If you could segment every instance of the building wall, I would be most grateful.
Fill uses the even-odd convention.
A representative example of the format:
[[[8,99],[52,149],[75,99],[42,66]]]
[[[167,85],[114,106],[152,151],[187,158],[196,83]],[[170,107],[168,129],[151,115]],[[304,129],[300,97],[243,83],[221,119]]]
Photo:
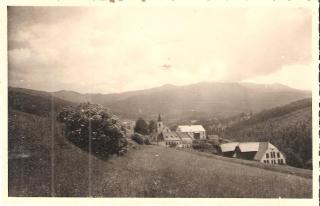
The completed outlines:
[[[204,131],[194,132],[180,132],[182,131],[177,129],[177,132],[179,132],[187,134],[193,138],[191,139],[196,139],[196,135],[197,137],[196,133],[200,134],[199,135],[199,139],[206,139],[206,136]]]
[[[283,154],[276,148],[268,148],[268,149],[265,153],[260,161],[260,162],[268,164],[286,164],[286,160]]]

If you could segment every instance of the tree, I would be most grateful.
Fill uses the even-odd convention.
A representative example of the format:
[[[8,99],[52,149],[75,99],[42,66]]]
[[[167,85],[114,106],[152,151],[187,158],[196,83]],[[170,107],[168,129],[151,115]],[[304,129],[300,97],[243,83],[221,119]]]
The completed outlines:
[[[108,156],[109,154],[113,154],[118,153],[126,147],[127,142],[122,131],[121,132],[121,127],[116,116],[112,115],[107,109],[100,105],[88,103],[84,103],[75,107],[71,107],[65,108],[58,114],[57,119],[61,122],[65,124],[65,131],[67,136],[69,140],[81,148],[91,152],[95,155],[100,156]]]
[[[149,120],[149,127],[148,125],[149,131],[149,133],[152,133],[156,131],[156,125],[155,121],[151,120],[150,122]]]
[[[144,119],[140,118],[137,118],[139,119],[137,120],[135,125],[134,132],[135,132],[145,135],[149,133],[148,128],[148,126]]]

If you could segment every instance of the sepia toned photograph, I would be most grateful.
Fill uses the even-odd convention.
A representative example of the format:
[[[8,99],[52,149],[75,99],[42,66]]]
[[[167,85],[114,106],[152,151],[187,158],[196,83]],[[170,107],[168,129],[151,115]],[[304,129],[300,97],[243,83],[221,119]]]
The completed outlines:
[[[312,99],[314,78],[312,30],[315,12],[309,7],[295,7],[185,6],[7,6],[8,107],[8,159],[8,197],[79,197],[116,198],[120,197],[161,198],[288,198],[313,199],[313,147],[314,141],[313,130]]]

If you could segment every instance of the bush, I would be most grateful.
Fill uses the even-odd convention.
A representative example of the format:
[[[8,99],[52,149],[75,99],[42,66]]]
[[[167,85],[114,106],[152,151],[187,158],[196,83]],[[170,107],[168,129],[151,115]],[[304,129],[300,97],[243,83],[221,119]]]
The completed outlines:
[[[137,133],[134,133],[131,138],[132,138],[132,140],[141,145],[144,144],[144,140],[143,136]]]
[[[213,145],[209,143],[206,141],[193,141],[192,148],[193,146],[193,149],[201,151],[209,151],[213,150]]]
[[[141,145],[146,144],[144,145],[149,145],[151,144],[149,138],[146,136],[144,136],[138,133],[134,133],[131,138],[133,140],[139,144]]]
[[[121,127],[116,116],[112,115],[107,109],[100,105],[88,103],[84,103],[75,107],[71,107],[65,108],[61,111],[57,117],[58,121],[59,121],[65,124],[65,131],[67,136],[69,140],[75,144],[83,149],[87,150],[91,149],[92,153],[99,156],[107,156],[110,154],[119,154],[119,152],[124,150],[127,144],[127,142],[122,131],[121,132]]]

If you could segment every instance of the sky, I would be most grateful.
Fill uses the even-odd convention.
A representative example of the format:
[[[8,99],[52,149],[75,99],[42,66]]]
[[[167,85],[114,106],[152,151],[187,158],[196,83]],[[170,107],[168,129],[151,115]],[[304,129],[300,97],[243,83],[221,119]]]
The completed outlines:
[[[311,90],[312,86],[311,76],[312,72],[311,64],[312,12],[306,8],[283,8],[207,7],[192,8],[187,7],[27,7],[8,7],[8,41],[9,85],[13,86],[47,91],[70,90],[85,93],[110,93],[151,88],[166,84],[185,85],[201,82],[250,82],[267,84],[280,83],[298,89]]]

